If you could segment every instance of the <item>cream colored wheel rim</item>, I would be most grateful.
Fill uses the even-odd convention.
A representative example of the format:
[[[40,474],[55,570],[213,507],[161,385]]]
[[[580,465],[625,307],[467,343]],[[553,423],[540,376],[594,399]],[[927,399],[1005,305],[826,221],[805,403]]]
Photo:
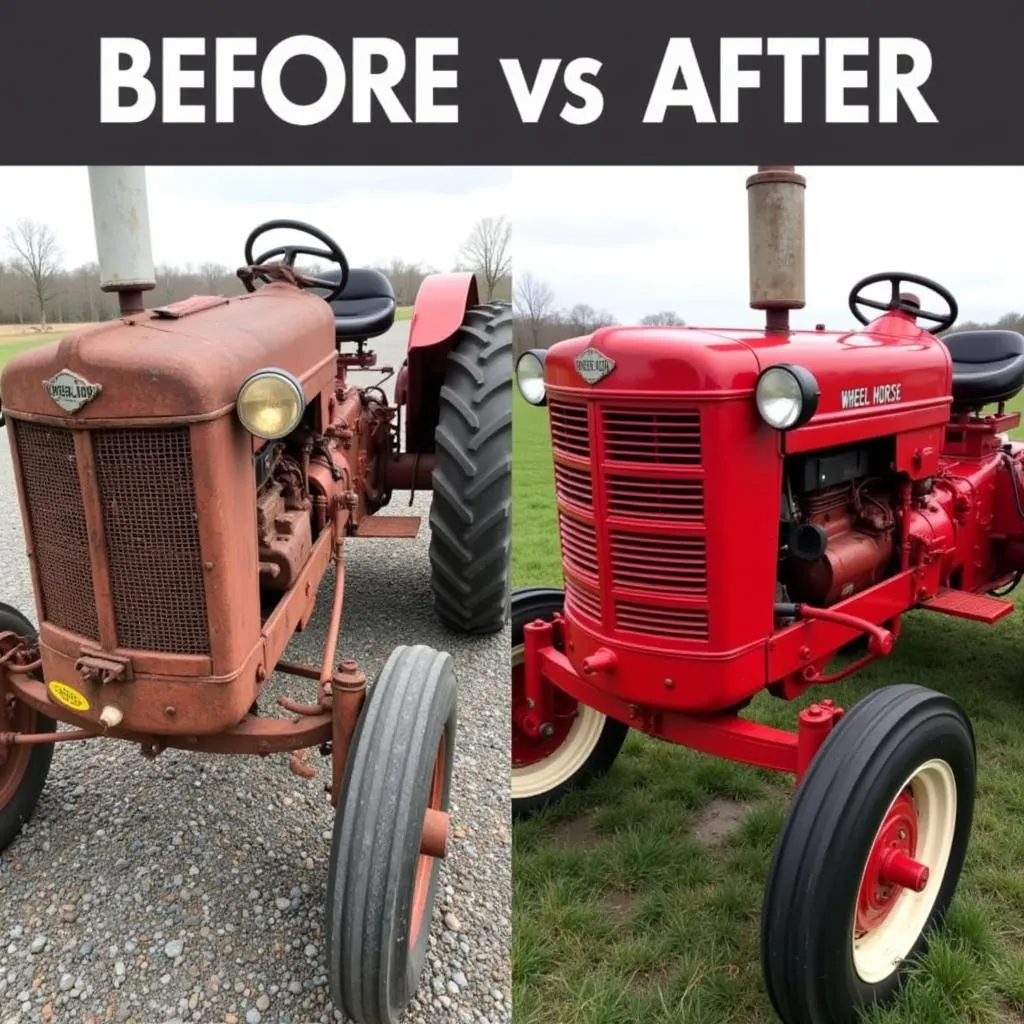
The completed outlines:
[[[900,788],[899,793],[910,786],[917,814],[918,833],[915,859],[929,868],[929,881],[921,893],[903,889],[887,916],[879,925],[859,938],[856,934],[856,923],[851,937],[855,970],[863,982],[876,985],[894,973],[911,952],[927,923],[944,880],[954,838],[957,807],[956,779],[948,763],[939,759],[933,759],[920,766]],[[890,805],[890,811],[899,796]]]
[[[606,720],[605,715],[584,704],[577,704],[578,713],[563,743],[545,758],[526,766],[511,768],[511,794],[513,800],[527,799],[550,792],[570,780],[586,763],[600,740]],[[518,646],[512,650],[511,664],[513,669],[523,665],[524,647]]]

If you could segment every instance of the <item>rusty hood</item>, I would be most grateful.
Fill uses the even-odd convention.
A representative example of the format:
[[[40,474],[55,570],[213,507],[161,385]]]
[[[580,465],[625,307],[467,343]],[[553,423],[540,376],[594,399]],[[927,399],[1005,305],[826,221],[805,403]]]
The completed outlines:
[[[230,299],[202,296],[101,324],[23,353],[9,361],[0,377],[0,397],[4,411],[16,416],[60,420],[64,425],[99,424],[121,420],[193,422],[217,417],[233,409],[241,382],[256,370],[273,367],[286,370],[302,382],[308,401],[334,378],[336,355],[333,312],[325,301],[286,283],[272,283],[253,293]]]

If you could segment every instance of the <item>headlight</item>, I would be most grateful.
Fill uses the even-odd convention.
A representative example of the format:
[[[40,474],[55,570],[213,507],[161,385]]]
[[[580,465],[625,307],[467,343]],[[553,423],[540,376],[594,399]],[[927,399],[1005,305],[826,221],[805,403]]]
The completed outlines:
[[[291,374],[279,369],[265,369],[252,374],[241,386],[237,400],[237,414],[244,427],[258,437],[269,440],[281,438],[290,433],[299,424],[305,409],[305,396],[301,385]]]
[[[516,374],[518,387],[521,394],[526,401],[535,406],[542,406],[546,404],[546,387],[544,379],[544,364],[547,352],[543,349],[528,350],[520,356],[516,365]]]
[[[756,405],[763,420],[776,430],[788,430],[807,422],[813,415],[816,409],[820,392],[817,382],[812,373],[803,367],[792,365],[776,365],[765,370],[758,379],[755,392]]]

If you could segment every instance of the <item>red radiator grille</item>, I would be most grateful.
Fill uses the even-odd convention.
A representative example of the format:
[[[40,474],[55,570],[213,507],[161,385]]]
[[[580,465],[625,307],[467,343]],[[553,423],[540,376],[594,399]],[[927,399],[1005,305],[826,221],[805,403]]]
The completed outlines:
[[[559,525],[563,564],[568,569],[584,575],[596,578],[598,574],[598,564],[597,543],[594,525],[559,513]]]
[[[94,436],[95,459],[110,560],[110,576],[119,646],[128,648],[183,654],[209,654],[209,636],[189,433],[188,428],[97,431]]]
[[[619,629],[645,634],[685,640],[708,640],[708,615],[706,609],[659,607],[627,601],[618,601],[615,606],[616,624]]]
[[[593,503],[593,493],[591,476],[589,470],[582,469],[556,463],[554,469],[557,497],[589,509]]]
[[[603,409],[604,450],[607,458],[620,462],[649,463],[667,465],[699,465],[701,460],[700,413],[696,410],[640,412],[629,409],[607,409]]]
[[[617,516],[645,518],[685,523],[701,523],[704,517],[703,481],[696,479],[672,479],[639,477],[614,474],[606,476],[605,483],[609,514]]]
[[[610,536],[613,585],[623,587],[679,594],[703,594],[706,590],[706,569],[704,537],[682,537],[639,535],[612,531]]]
[[[600,604],[597,596],[579,588],[570,580],[566,580],[565,587],[566,599],[569,606],[584,615],[599,622],[601,618]]]
[[[591,443],[588,412],[587,406],[555,402],[551,402],[548,407],[552,434],[552,441],[555,451],[582,459],[589,459],[591,451]]]
[[[99,633],[90,552],[73,436],[70,431],[23,421],[11,421],[15,431],[15,441],[21,470],[35,562],[41,591],[43,614],[46,620],[95,641],[99,640]]]

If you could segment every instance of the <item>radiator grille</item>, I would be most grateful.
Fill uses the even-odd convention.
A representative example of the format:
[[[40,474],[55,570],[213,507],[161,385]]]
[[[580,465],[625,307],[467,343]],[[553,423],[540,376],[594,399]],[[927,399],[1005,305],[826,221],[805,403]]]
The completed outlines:
[[[587,617],[599,622],[601,618],[601,612],[600,603],[596,595],[582,589],[569,579],[565,585],[566,600],[568,607]]]
[[[616,602],[615,614],[617,627],[622,630],[683,640],[706,640],[708,636],[708,615],[706,609],[660,607],[631,601]]]
[[[554,469],[556,490],[561,498],[585,508],[590,508],[593,504],[593,492],[591,476],[589,469],[582,469],[572,466],[556,464]]]
[[[617,475],[606,476],[606,488],[609,514],[617,516],[654,519],[667,522],[696,523],[703,522],[704,514],[703,481],[693,479],[672,479]]]
[[[95,641],[99,638],[89,543],[72,431],[23,421],[11,421],[14,428],[44,615],[48,621]]]
[[[675,594],[700,595],[706,592],[706,567],[704,537],[649,536],[612,531],[610,536],[611,548],[612,578],[615,585],[635,589],[646,589]]]
[[[605,408],[603,412],[604,445],[607,458],[621,462],[651,463],[665,465],[699,465],[701,460],[700,419],[698,410],[641,412],[631,409],[615,409]]]
[[[567,569],[596,578],[598,574],[598,563],[597,542],[594,525],[559,513],[559,523],[563,562]]]
[[[119,646],[127,648],[184,654],[208,654],[209,638],[189,433],[187,428],[97,431],[94,436],[95,460],[110,560],[110,576]]]
[[[549,404],[549,416],[551,425],[553,446],[556,452],[583,459],[589,459],[591,451],[591,443],[587,407],[583,405],[575,405],[558,402]]]

